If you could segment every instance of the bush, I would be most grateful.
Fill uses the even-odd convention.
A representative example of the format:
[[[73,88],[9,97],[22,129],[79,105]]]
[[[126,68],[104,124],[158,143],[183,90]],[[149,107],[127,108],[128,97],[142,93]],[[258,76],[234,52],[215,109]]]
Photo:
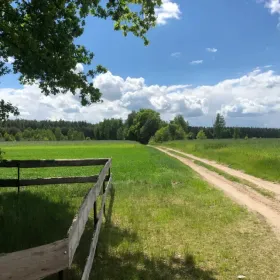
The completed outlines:
[[[169,141],[170,140],[170,136],[168,126],[166,127],[164,127],[160,129],[156,132],[154,138],[153,136],[153,140],[157,143],[160,143],[165,141]]]
[[[15,140],[14,136],[11,135],[7,133],[5,133],[4,136],[4,140],[7,141],[15,141]]]
[[[152,145],[156,143],[155,138],[155,136],[152,136],[150,139],[148,144],[151,145]]]
[[[196,139],[203,140],[203,139],[207,139],[207,137],[204,131],[201,129],[197,134]]]
[[[192,140],[196,137],[194,137],[194,133],[190,132],[189,132],[186,137],[188,140]]]
[[[19,131],[15,136],[15,140],[18,141],[20,141],[22,137],[22,135]]]
[[[182,127],[176,124],[170,123],[168,127],[169,132],[170,136],[170,140],[182,140],[186,138],[186,135]]]

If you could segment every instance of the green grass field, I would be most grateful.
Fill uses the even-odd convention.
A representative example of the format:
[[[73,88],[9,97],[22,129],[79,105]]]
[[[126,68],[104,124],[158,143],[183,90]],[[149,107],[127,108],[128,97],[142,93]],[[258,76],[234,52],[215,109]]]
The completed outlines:
[[[249,174],[271,181],[280,182],[280,139],[253,139],[245,140],[241,139],[239,140],[205,140],[183,141],[174,141],[163,143],[162,146],[164,146],[180,150],[187,153],[193,154],[200,157],[210,159],[227,165],[230,167],[241,170]]]
[[[97,253],[93,266],[92,279],[199,279],[203,280],[220,279],[236,279],[238,275],[244,275],[249,279],[280,279],[280,245],[268,226],[255,215],[240,207],[227,198],[219,191],[209,186],[187,167],[152,148],[129,142],[83,142],[79,143],[26,144],[22,143],[0,145],[6,152],[5,157],[11,159],[39,159],[113,157],[114,193],[108,198],[106,218],[102,227]],[[0,254],[52,242],[64,237],[81,202],[90,185],[76,185],[35,187],[23,189],[18,197],[15,190],[0,190]],[[69,279],[79,279],[85,263],[92,232],[92,218],[88,223],[74,262],[73,268],[70,272]],[[22,177],[91,175],[94,168],[85,167],[83,168],[67,168],[26,170],[22,173]],[[5,169],[0,169],[1,178],[16,176],[16,170],[9,172]]]

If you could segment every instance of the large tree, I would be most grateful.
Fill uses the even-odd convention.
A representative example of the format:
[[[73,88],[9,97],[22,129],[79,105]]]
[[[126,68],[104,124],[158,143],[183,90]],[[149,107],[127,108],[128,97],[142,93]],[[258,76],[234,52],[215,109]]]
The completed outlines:
[[[143,39],[146,46],[148,41],[145,35],[149,29],[156,24],[155,7],[161,4],[161,0],[42,0],[1,0],[0,5],[0,76],[10,73],[20,74],[19,79],[21,83],[26,84],[38,83],[41,90],[45,95],[65,93],[79,94],[82,106],[100,101],[101,95],[100,91],[93,86],[92,77],[107,70],[99,64],[95,69],[88,70],[85,74],[74,70],[78,63],[90,65],[95,55],[84,46],[76,43],[75,40],[83,34],[87,17],[92,16],[104,19],[111,19],[114,23],[114,29],[122,31],[125,36],[130,33]],[[12,70],[6,65],[8,61],[12,62]],[[3,102],[0,106],[8,106]]]
[[[213,126],[214,132],[214,133],[215,138],[219,138],[218,139],[222,138],[224,130],[225,130],[226,124],[224,117],[224,116],[218,113],[216,116],[215,122]]]
[[[156,132],[160,127],[161,123],[160,114],[150,109],[140,109],[136,114],[133,120],[133,124],[128,130],[127,135],[127,139],[130,140],[138,141],[143,144],[147,144],[152,136],[154,136]]]
[[[187,120],[186,122],[183,116],[184,115],[177,115],[172,122],[175,124],[180,126],[187,135],[188,132],[189,124]]]

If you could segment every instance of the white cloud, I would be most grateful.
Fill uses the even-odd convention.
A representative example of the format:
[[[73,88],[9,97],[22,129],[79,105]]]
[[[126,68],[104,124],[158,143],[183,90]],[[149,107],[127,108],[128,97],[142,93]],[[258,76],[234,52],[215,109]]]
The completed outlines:
[[[172,1],[168,0],[164,0],[161,2],[163,2],[161,6],[160,7],[155,9],[157,19],[157,23],[160,25],[165,25],[169,19],[180,19],[181,12],[178,4]]]
[[[203,62],[203,60],[195,60],[190,62],[191,65],[196,65],[204,63]]]
[[[259,2],[263,2],[265,3],[265,7],[269,10],[271,14],[278,14],[280,15],[280,0],[263,0]],[[277,28],[280,29],[280,17],[278,19]]]
[[[216,53],[218,50],[219,49],[213,48],[206,48],[206,51],[213,53]]]
[[[125,118],[130,111],[142,108],[150,108],[159,111],[162,117],[167,120],[172,118],[177,114],[182,114],[189,119],[192,125],[211,125],[216,113],[221,111],[226,117],[229,125],[262,125],[267,124],[271,126],[280,127],[279,119],[280,115],[280,75],[269,69],[263,67],[254,69],[250,72],[235,79],[224,80],[214,85],[203,85],[194,87],[186,84],[165,86],[156,84],[147,85],[144,78],[120,77],[109,72],[97,76],[94,80],[94,85],[100,88],[103,93],[104,102],[86,107],[82,107],[79,102],[78,97],[71,94],[52,96],[44,96],[36,85],[24,87],[20,89],[4,88],[0,89],[0,97],[20,107],[21,117],[29,119],[47,119],[56,120],[60,119],[71,120],[86,120],[90,122],[98,122],[105,118]]]
[[[140,89],[144,86],[144,79],[142,78],[133,78],[127,77],[124,81],[124,79],[118,76],[114,76],[111,72],[107,72],[107,73],[100,75],[95,78],[93,82],[94,86],[100,89],[103,94],[103,98],[104,98],[108,100],[119,100],[123,94],[130,91],[134,92]]]
[[[181,52],[173,52],[175,53],[171,53],[171,56],[175,58],[179,58],[181,56]]]
[[[271,14],[275,14],[276,13],[280,14],[280,0],[266,0],[265,3],[265,7],[269,9],[271,13]]]

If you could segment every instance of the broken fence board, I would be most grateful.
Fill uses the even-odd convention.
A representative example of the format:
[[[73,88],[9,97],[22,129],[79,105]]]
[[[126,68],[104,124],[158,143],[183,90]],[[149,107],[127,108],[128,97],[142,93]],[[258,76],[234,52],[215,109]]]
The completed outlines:
[[[64,239],[56,242],[38,247],[33,248],[26,250],[15,252],[0,256],[0,280],[20,280],[24,279],[29,280],[37,280],[57,272],[63,270],[68,267],[68,239]]]
[[[81,280],[88,280],[92,267],[93,261],[95,254],[96,249],[99,235],[102,223],[102,219],[106,200],[107,193],[108,193],[111,187],[112,181],[112,177],[111,177],[107,185],[105,193],[103,195],[102,201],[101,208],[98,215],[98,221],[90,247],[89,255],[87,259],[86,265]]]
[[[78,166],[85,166],[100,165],[104,165],[109,159],[105,158],[102,158],[98,159],[69,159],[47,160],[4,160],[0,162],[0,168],[9,168],[13,167],[28,168],[32,168],[53,167],[57,167]]]
[[[69,267],[71,266],[75,252],[79,244],[80,240],[85,228],[86,223],[88,219],[90,211],[93,207],[93,205],[99,195],[104,181],[109,170],[111,166],[111,159],[109,159],[100,173],[97,181],[93,188],[92,187],[85,197],[76,217],[74,219],[70,228],[68,232],[69,244]]]

